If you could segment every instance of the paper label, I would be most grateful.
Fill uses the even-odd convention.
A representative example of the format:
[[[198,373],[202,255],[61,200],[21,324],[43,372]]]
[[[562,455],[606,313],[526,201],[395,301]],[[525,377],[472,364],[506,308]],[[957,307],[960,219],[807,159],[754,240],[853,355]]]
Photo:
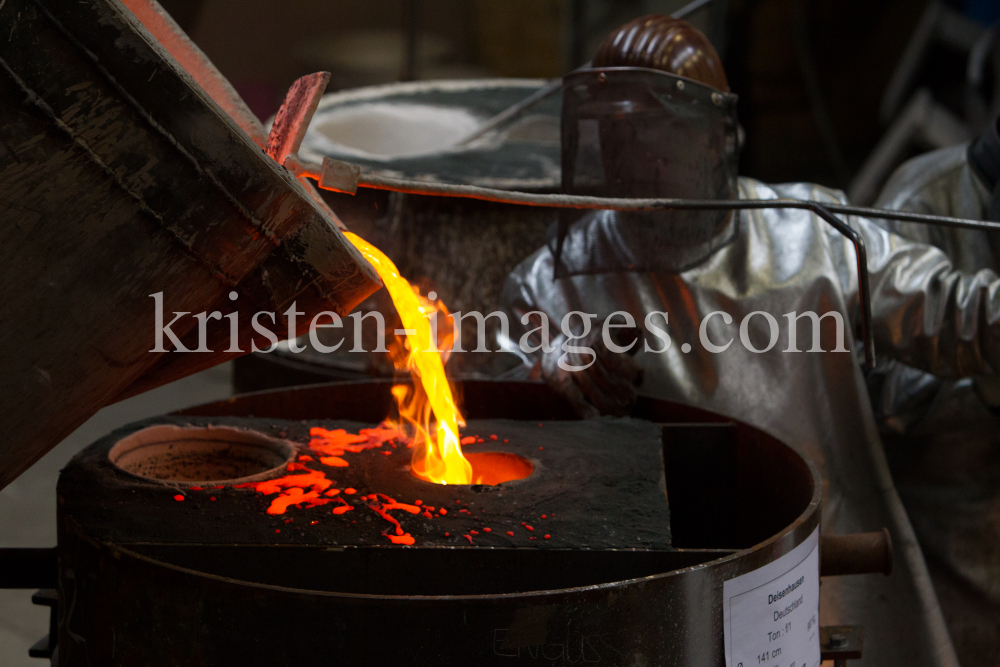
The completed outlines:
[[[725,582],[723,587],[724,637],[727,667],[818,667],[820,663],[819,624],[819,531],[818,527],[808,539],[787,554],[761,568]]]

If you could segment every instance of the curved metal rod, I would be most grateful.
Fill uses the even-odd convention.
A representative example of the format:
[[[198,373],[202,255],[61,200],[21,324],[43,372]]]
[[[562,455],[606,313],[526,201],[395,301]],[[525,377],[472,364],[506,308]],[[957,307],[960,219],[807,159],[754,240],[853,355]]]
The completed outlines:
[[[861,309],[860,320],[861,336],[864,348],[864,370],[869,371],[874,368],[875,354],[870,287],[866,247],[863,239],[858,232],[832,214],[826,206],[817,203],[811,210],[851,241],[855,248],[859,285],[859,292]]]
[[[887,210],[788,198],[774,199],[710,200],[622,198],[517,192],[467,185],[426,182],[361,174],[357,166],[325,158],[322,168],[292,160],[286,161],[286,166],[300,174],[318,178],[321,187],[333,191],[354,193],[358,187],[396,191],[410,194],[468,198],[509,204],[557,208],[631,211],[793,209],[808,210],[822,219],[851,241],[855,249],[861,307],[860,321],[861,337],[864,345],[865,371],[873,369],[875,356],[870,287],[866,249],[863,238],[851,227],[833,213],[838,214],[1000,232],[1000,223],[908,212]]]
[[[356,187],[387,190],[412,194],[469,198],[500,203],[557,208],[634,211],[675,210],[730,210],[776,208],[810,208],[804,204],[815,202],[788,198],[728,200],[704,200],[661,198],[613,198],[556,194],[530,193],[447,183],[439,183],[383,177],[370,174],[360,174],[356,182]],[[864,217],[1000,232],[1000,223],[918,213],[854,206],[830,202],[822,204],[829,212]],[[337,184],[325,182],[320,173],[313,173],[309,165],[302,165],[303,174],[319,179],[321,188],[342,192],[350,192]]]
[[[732,210],[782,208],[809,210],[825,221],[850,240],[855,248],[861,306],[860,321],[861,337],[864,348],[864,369],[869,372],[874,366],[875,356],[869,274],[867,267],[867,253],[863,238],[851,227],[833,214],[832,210],[850,214],[857,214],[867,210],[854,207],[825,204],[809,200],[783,199],[759,200],[739,200],[619,199],[562,195],[540,195],[513,192],[498,196],[490,196],[488,200],[527,205],[566,208],[629,210],[676,210],[680,209],[711,210]],[[407,191],[417,194],[442,194],[453,186],[436,187],[441,184],[422,184]],[[484,191],[473,197],[481,200],[489,189],[472,186],[459,186]],[[940,217],[917,214],[920,222],[932,222],[925,219]],[[363,177],[358,186],[370,187],[365,181],[373,177]],[[444,196],[471,196],[466,191],[461,194],[453,192]],[[992,223],[998,231],[1000,224]],[[962,223],[971,221],[954,220]]]

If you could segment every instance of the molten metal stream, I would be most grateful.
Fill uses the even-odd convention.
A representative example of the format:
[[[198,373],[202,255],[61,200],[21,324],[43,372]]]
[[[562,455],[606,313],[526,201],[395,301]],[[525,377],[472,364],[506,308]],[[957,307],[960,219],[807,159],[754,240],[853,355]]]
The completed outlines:
[[[407,280],[400,276],[394,263],[380,251],[353,233],[344,234],[374,267],[387,289],[405,329],[409,350],[405,363],[413,378],[413,390],[398,385],[392,392],[399,406],[401,419],[416,429],[415,446],[411,467],[414,475],[427,481],[443,484],[473,484],[471,464],[463,455],[458,435],[459,424],[464,424],[445,374],[444,365],[427,314],[435,311],[433,304],[421,298]],[[436,435],[431,423],[431,412],[436,423]]]

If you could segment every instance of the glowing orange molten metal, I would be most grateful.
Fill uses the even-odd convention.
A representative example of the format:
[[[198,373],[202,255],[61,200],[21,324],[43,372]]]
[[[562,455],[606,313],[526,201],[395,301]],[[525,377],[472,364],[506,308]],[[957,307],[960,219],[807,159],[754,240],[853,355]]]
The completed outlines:
[[[388,291],[405,329],[408,351],[404,361],[413,378],[412,388],[407,385],[397,385],[393,389],[402,421],[414,430],[415,448],[411,465],[413,474],[422,479],[439,484],[472,484],[472,467],[463,455],[459,440],[459,426],[464,424],[445,374],[442,354],[433,335],[429,316],[437,310],[436,306],[424,298],[401,276],[392,261],[376,248],[348,231],[345,235],[375,268]],[[436,429],[431,424],[432,420],[436,422]]]

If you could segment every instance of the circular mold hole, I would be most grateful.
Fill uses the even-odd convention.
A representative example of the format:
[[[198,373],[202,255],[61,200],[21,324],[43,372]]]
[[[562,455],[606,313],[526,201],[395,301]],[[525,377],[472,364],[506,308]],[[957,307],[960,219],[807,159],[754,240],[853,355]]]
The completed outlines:
[[[239,483],[264,479],[283,469],[286,464],[294,460],[296,452],[292,444],[252,431],[227,427],[183,427],[172,425],[157,425],[140,430],[122,439],[110,449],[108,456],[111,463],[125,472],[148,479],[179,484]]]
[[[434,153],[450,148],[479,127],[479,119],[468,110],[411,103],[374,102],[340,108],[321,114],[314,125],[315,130],[325,138],[350,152],[363,156],[386,158],[412,157]]]
[[[464,454],[473,468],[473,485],[488,485],[492,486],[506,482],[518,480],[526,478],[533,472],[534,466],[528,459],[512,453],[504,452],[476,452]]]

